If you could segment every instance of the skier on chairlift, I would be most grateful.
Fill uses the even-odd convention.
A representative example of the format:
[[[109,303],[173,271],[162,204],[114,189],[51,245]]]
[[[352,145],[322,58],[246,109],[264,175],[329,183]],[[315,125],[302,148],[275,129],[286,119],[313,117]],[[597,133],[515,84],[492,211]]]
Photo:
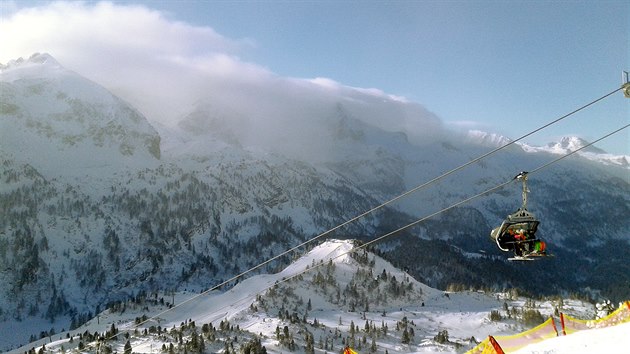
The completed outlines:
[[[532,213],[529,212],[526,207],[527,203],[527,172],[521,172],[513,179],[518,179],[522,181],[523,185],[523,193],[522,191],[523,204],[515,213],[508,215],[500,226],[492,230],[490,236],[496,242],[498,247],[503,251],[513,251],[516,257],[509,260],[524,260],[533,257],[543,256],[547,255],[545,242],[536,238],[536,233],[539,222]]]

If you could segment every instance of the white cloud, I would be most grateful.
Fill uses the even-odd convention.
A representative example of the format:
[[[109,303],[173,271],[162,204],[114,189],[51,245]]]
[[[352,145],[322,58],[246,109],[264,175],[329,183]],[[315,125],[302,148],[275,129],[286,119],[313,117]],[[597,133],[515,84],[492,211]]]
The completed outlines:
[[[101,48],[119,54],[147,55],[165,57],[175,54],[189,56],[213,53],[233,53],[246,45],[247,41],[236,41],[225,38],[209,27],[194,27],[181,22],[168,21],[160,12],[141,6],[129,5],[119,5],[107,2],[102,2],[92,5],[81,2],[56,2],[43,7],[25,8],[3,19],[0,34],[3,50],[0,59],[6,61],[11,56],[25,52],[40,51],[54,52],[61,51],[57,56],[64,55],[70,51],[86,48],[87,54],[93,54],[94,48]]]
[[[375,88],[366,88],[352,87],[344,85],[334,80],[329,78],[317,77],[318,78],[311,79],[307,81],[316,85],[334,92],[346,92],[355,91],[363,94],[382,98],[386,100],[391,100],[398,101],[404,103],[410,102],[404,97],[395,95],[387,94],[383,91],[379,89]]]
[[[447,121],[444,123],[452,129],[461,131],[476,130],[486,130],[490,128],[490,126],[482,122],[470,120],[457,120],[453,121]]]
[[[404,131],[409,134],[426,137],[441,129],[441,121],[423,107],[397,96],[389,95],[380,90],[349,87],[330,79],[318,78],[310,80],[280,77],[262,66],[240,60],[238,54],[245,50],[254,50],[251,40],[234,40],[221,35],[209,27],[201,27],[170,20],[161,13],[142,6],[111,3],[56,2],[44,6],[14,11],[3,17],[0,23],[0,62],[28,56],[35,52],[47,52],[57,59],[61,64],[103,85],[133,104],[151,120],[167,124],[174,122],[200,102],[212,105],[217,111],[240,117],[239,124],[247,125],[252,136],[259,136],[264,131],[276,137],[304,131],[304,126],[314,127],[318,116],[329,116],[333,114],[337,103],[347,103],[347,109],[353,116],[389,131]]]

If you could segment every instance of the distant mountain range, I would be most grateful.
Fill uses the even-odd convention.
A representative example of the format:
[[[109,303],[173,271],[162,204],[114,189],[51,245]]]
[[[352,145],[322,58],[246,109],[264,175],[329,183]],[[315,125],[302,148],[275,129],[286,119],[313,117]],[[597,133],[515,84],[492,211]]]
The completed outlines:
[[[295,98],[266,96],[258,102],[258,109],[240,107],[237,100],[226,100],[227,94],[213,92],[169,123],[152,121],[106,89],[61,66],[50,55],[40,54],[0,67],[0,284],[0,339],[20,322],[24,335],[16,335],[12,344],[25,342],[31,333],[78,326],[110,304],[149,292],[207,288],[319,234],[488,151],[508,139],[476,131],[464,139],[444,129],[437,118],[419,106],[358,91]],[[630,189],[628,158],[591,150],[530,175],[530,209],[541,221],[540,234],[556,257],[527,265],[510,263],[489,239],[489,231],[520,206],[520,186],[515,184],[426,221],[377,244],[374,251],[425,284],[442,289],[453,286],[499,289],[517,287],[534,294],[580,293],[586,296],[623,299],[630,283],[628,224]],[[536,148],[516,144],[328,235],[333,238],[370,240],[508,180],[521,171],[530,171],[583,142],[571,138],[552,146]],[[414,120],[420,128],[415,131],[387,129],[386,120]],[[293,258],[288,255],[266,265],[258,271],[272,273],[286,267]],[[291,105],[280,113],[276,107]]]
[[[533,146],[520,142],[516,143],[525,151],[534,152],[549,153],[559,155],[564,155],[580,149],[577,154],[587,159],[600,162],[605,164],[618,165],[626,168],[630,168],[630,156],[626,155],[618,155],[610,154],[603,150],[598,148],[581,138],[573,136],[562,137],[559,142],[553,142],[543,146]],[[468,132],[468,141],[472,143],[478,143],[490,147],[496,148],[510,143],[512,140],[506,137],[497,134],[474,130]]]

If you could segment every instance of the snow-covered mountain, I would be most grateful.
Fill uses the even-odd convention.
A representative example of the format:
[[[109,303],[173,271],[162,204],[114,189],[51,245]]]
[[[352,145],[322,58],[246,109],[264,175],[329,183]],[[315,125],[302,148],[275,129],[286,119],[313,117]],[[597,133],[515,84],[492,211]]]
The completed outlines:
[[[557,155],[564,155],[579,150],[577,154],[586,159],[610,165],[620,166],[626,169],[630,169],[630,156],[626,155],[618,155],[610,154],[603,150],[593,145],[589,146],[589,142],[579,137],[573,136],[568,136],[561,138],[560,142],[553,142],[549,143],[544,146],[533,146],[519,141],[515,145],[519,146],[523,151],[534,153],[547,153]],[[509,138],[495,133],[491,133],[478,130],[470,130],[466,132],[463,141],[470,144],[480,144],[492,148],[497,148],[505,145],[513,141]]]
[[[630,169],[630,156],[626,155],[618,155],[610,154],[603,150],[598,148],[593,145],[588,146],[589,142],[581,138],[573,136],[562,137],[559,142],[555,142],[549,143],[545,146],[532,146],[525,144],[520,144],[525,151],[540,153],[548,153],[558,155],[563,155],[581,149],[576,153],[584,158],[590,160],[610,165],[620,166],[626,169]]]
[[[495,148],[506,145],[511,142],[511,139],[496,133],[490,133],[478,130],[469,130],[466,135],[467,141],[474,144],[481,144],[486,146]]]
[[[85,352],[96,351],[97,339],[84,334],[98,333],[100,350],[123,352],[126,345],[138,353],[150,352],[155,349],[212,352],[230,351],[279,353],[289,351],[298,353],[339,352],[347,345],[360,352],[430,352],[459,353],[474,346],[489,335],[510,335],[524,331],[560,312],[581,318],[594,318],[595,305],[576,300],[549,300],[535,301],[518,295],[516,289],[506,293],[490,293],[465,291],[445,292],[426,286],[372,252],[356,248],[359,244],[352,241],[330,240],[322,243],[278,273],[253,276],[224,291],[143,294],[132,301],[112,303],[96,317],[75,330],[48,335],[44,338],[12,352],[19,353],[33,349],[37,352],[44,343],[47,351],[55,353],[80,348]],[[604,346],[614,351],[623,348],[622,343],[609,343]],[[546,348],[545,343],[538,343],[534,348]]]
[[[214,100],[210,94],[169,125],[151,121],[103,88],[60,66],[49,55],[37,55],[1,67],[0,157],[0,331],[4,333],[18,324],[24,329],[6,345],[25,342],[32,333],[79,326],[109,304],[134,298],[142,293],[205,289],[350,219],[395,196],[487,152],[489,147],[479,142],[450,139],[433,117],[419,108],[393,101],[380,105],[383,98],[355,90],[340,97],[329,95],[294,101],[279,119],[261,120],[256,111],[241,109],[231,101]],[[628,221],[630,210],[630,184],[627,167],[603,164],[577,155],[531,175],[529,209],[542,220],[539,232],[557,257],[529,266],[507,263],[488,238],[489,231],[520,205],[520,186],[514,185],[438,216],[378,243],[378,252],[417,279],[437,289],[456,286],[497,288],[519,287],[533,293],[548,294],[582,291],[585,295],[621,298],[627,294]],[[519,171],[531,170],[550,161],[549,153],[516,147],[497,154],[448,177],[328,235],[332,237],[370,240],[514,177]],[[410,136],[373,123],[387,109],[427,126],[427,134]],[[274,115],[273,107],[287,103],[287,97],[264,97],[260,110],[266,118]],[[290,255],[269,264],[258,272],[274,273],[291,262]]]
[[[606,152],[596,147],[592,146],[585,147],[589,144],[586,140],[581,138],[573,136],[570,136],[561,138],[560,142],[547,144],[547,147],[552,151],[557,151],[560,153],[565,153],[579,149],[585,148],[581,151],[601,154]]]
[[[148,166],[160,157],[160,137],[142,115],[133,108],[100,86],[64,68],[48,54],[36,54],[27,59],[14,61],[0,68],[0,80],[2,99],[0,129],[2,136],[0,140],[0,150],[20,161],[26,162],[49,174],[64,174],[79,170],[82,175],[87,168],[100,167],[109,169],[133,166]]]

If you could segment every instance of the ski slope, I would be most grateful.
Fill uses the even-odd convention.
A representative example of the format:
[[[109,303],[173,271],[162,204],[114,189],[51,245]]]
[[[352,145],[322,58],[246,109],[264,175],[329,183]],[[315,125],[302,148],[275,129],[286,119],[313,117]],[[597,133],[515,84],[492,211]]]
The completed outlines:
[[[538,354],[542,353],[565,354],[592,353],[622,353],[630,351],[630,322],[611,327],[598,329],[594,329],[577,332],[566,336],[561,336],[530,345],[514,353],[515,354]]]

